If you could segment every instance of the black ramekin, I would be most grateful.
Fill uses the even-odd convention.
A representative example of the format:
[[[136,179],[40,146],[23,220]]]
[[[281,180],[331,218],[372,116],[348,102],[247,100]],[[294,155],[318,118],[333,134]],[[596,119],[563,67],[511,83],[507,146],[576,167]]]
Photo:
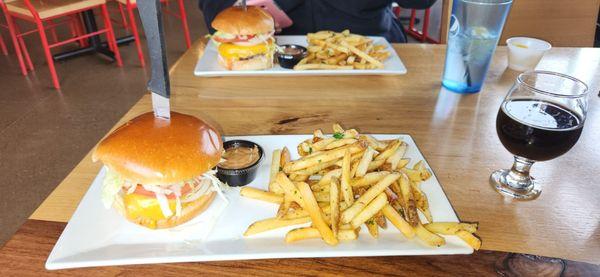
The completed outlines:
[[[224,149],[228,149],[234,147],[239,147],[239,146],[252,148],[257,147],[260,155],[258,160],[253,164],[247,167],[238,169],[228,169],[222,168],[217,165],[217,176],[220,181],[226,183],[230,186],[244,186],[248,184],[254,180],[256,176],[258,168],[264,157],[264,152],[261,146],[253,142],[245,140],[230,140],[223,143]]]
[[[297,54],[286,54],[281,52],[277,52],[276,55],[279,63],[281,67],[289,69],[293,69],[294,66],[307,55],[307,49],[304,47],[299,45],[291,44],[285,44],[287,45],[282,45],[279,47],[284,48],[293,48],[301,50],[301,53]]]

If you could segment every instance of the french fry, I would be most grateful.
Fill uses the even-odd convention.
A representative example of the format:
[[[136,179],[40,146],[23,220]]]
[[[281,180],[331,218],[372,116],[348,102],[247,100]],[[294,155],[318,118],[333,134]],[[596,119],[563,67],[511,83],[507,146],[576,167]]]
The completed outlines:
[[[340,204],[339,197],[339,182],[336,178],[332,178],[330,185],[330,211],[331,225],[334,236],[338,235],[340,211],[339,202]]]
[[[344,138],[336,140],[325,146],[325,150],[329,150],[333,149],[350,144],[356,143],[357,141],[356,139],[352,138]]]
[[[361,58],[376,66],[376,67],[381,69],[385,66],[379,61],[370,56],[366,53],[360,50],[344,41],[343,42],[342,40],[341,45],[346,47],[352,52]]]
[[[360,177],[364,176],[367,172],[369,164],[370,164],[373,159],[374,155],[378,154],[378,152],[372,148],[373,147],[368,146],[361,159],[357,167],[356,172],[354,176]]]
[[[416,202],[417,207],[424,215],[429,223],[433,222],[433,220],[431,212],[429,208],[427,196],[419,189],[419,187],[412,182],[410,182],[411,184],[411,190],[414,198]]]
[[[330,202],[330,192],[314,192],[313,194],[317,202]]]
[[[407,147],[408,146],[404,143],[402,143],[396,150],[387,160],[387,162],[391,164],[391,168],[392,170],[396,170],[400,162],[406,151]]]
[[[289,173],[310,167],[316,165],[320,163],[324,163],[332,161],[343,157],[346,151],[349,150],[351,154],[356,153],[363,150],[363,146],[359,143],[349,145],[332,150],[323,152],[316,155],[302,158],[296,161],[292,161],[286,164],[284,168],[284,172]]]
[[[288,163],[291,159],[291,155],[289,149],[286,147],[285,147],[281,150],[280,165],[280,170],[278,171],[281,171],[287,162]]]
[[[351,186],[350,185],[350,157],[351,153],[347,150],[344,155],[343,158],[341,178],[341,191],[344,201],[347,205],[351,205],[354,201],[354,194]],[[343,223],[348,223],[348,221]]]
[[[345,131],[345,130],[339,123],[336,123],[332,124],[332,129],[334,133],[344,133]]]
[[[424,227],[428,230],[434,233],[442,234],[447,235],[453,235],[462,230],[467,232],[472,233],[476,232],[477,228],[477,223],[471,223],[449,222],[435,222],[433,223],[425,224]]]
[[[326,223],[323,218],[323,214],[316,201],[308,184],[304,183],[298,183],[298,189],[304,202],[304,209],[308,212],[313,223],[318,230],[322,237],[325,242],[330,245],[334,245],[338,244],[338,239],[334,236],[332,231]]]
[[[389,185],[397,180],[401,175],[397,173],[391,173],[383,178],[383,179],[373,186],[371,187],[362,195],[347,209],[341,214],[341,219],[342,223],[347,223],[351,222],[354,217],[365,208],[365,206],[369,203],[376,197],[384,191]]]
[[[359,213],[351,220],[351,225],[355,228],[357,228],[365,222],[377,214],[388,202],[387,197],[385,193],[381,193],[372,201]]]
[[[333,138],[326,138],[312,144],[313,151],[320,151],[324,149],[329,144],[335,141],[337,139]]]
[[[296,70],[319,70],[323,69],[336,70],[349,70],[353,69],[353,66],[342,66],[338,65],[320,64],[310,64],[306,63],[308,64],[296,64],[293,69]]]
[[[407,166],[409,162],[410,164],[410,159],[401,159],[398,164],[396,168],[397,171],[397,169],[401,169],[405,167],[406,167],[406,164]]]
[[[340,229],[338,233],[337,238],[340,240],[346,241],[347,240],[356,240],[358,237],[358,230],[360,229]]]
[[[302,227],[304,228],[299,228],[289,231],[286,235],[285,239],[286,243],[290,243],[302,240],[308,239],[312,239],[321,238],[321,235],[318,229],[313,227]],[[343,229],[338,232],[337,239],[342,240],[354,240],[358,238],[358,232],[354,230]]]
[[[272,161],[270,169],[269,191],[280,194],[283,194],[283,191],[280,186],[276,183],[275,179],[278,172],[281,171],[282,167],[280,166],[281,162],[281,156],[282,150],[278,149],[273,151],[272,157]]]
[[[265,191],[251,187],[244,186],[246,187],[242,187],[240,191],[240,195],[246,197],[263,201],[272,203],[279,204],[283,203],[283,195]]]
[[[290,197],[290,198],[304,208],[303,204],[304,202],[299,192],[294,183],[288,179],[288,178],[283,172],[279,172],[276,177],[277,182],[278,182],[284,191],[286,195]]]
[[[274,218],[270,218],[258,221],[251,224],[247,229],[244,234],[244,236],[249,236],[253,235],[267,231],[284,227],[302,224],[307,223],[311,221],[311,217],[301,217],[303,218],[290,219],[290,220]]]
[[[388,204],[382,209],[382,211],[385,217],[399,230],[400,230],[403,235],[408,238],[411,239],[415,236],[415,232],[414,228],[410,226],[394,208]]]
[[[386,161],[382,159],[380,160],[375,160],[370,163],[368,167],[367,171],[373,171],[381,167],[385,162]]]
[[[469,232],[464,230],[461,230],[457,232],[456,233],[457,236],[464,241],[471,247],[475,250],[479,250],[481,246],[481,240]]]
[[[286,234],[285,239],[286,243],[290,243],[301,240],[321,238],[321,235],[318,229],[311,227],[302,227],[304,228],[299,228],[291,230]]]
[[[289,211],[292,201],[290,197],[286,195],[284,195],[284,198],[283,203],[281,203],[278,209],[276,217],[280,219],[284,218],[288,211]]]
[[[406,175],[407,174],[401,174],[401,176],[397,182],[400,188],[403,205],[403,209],[405,218],[410,225],[414,227],[419,224],[419,220],[415,201],[412,189],[410,183],[410,181]]]
[[[369,146],[378,151],[382,151],[387,147],[387,143],[380,141],[376,139],[370,135],[361,135],[360,134],[359,139],[366,141]]]
[[[373,238],[377,239],[379,234],[378,230],[378,226],[374,218],[368,219],[365,223],[370,234]]]
[[[396,140],[390,144],[386,149],[379,154],[380,155],[375,156],[375,160],[387,160],[390,156],[394,154],[398,148],[402,143],[402,141],[398,140]]]
[[[376,223],[380,228],[385,229],[387,228],[387,222],[381,211],[381,209],[374,217]],[[389,202],[389,197],[388,200]]]
[[[417,183],[417,184],[424,180],[421,179],[421,172],[420,172],[416,170],[405,167],[400,170],[403,172],[408,176],[411,181],[412,182]]]
[[[358,187],[369,186],[374,184],[378,182],[386,176],[391,172],[385,171],[378,171],[376,172],[370,172],[359,178],[352,179],[350,183],[353,188]]]
[[[331,160],[333,161],[326,162],[322,162],[304,169],[292,172],[291,174],[304,175],[308,177],[308,176],[313,175],[317,173],[322,170],[326,169],[336,164],[337,160]],[[307,180],[305,179],[306,180],[301,180],[303,181]]]
[[[317,184],[317,185],[322,187],[328,185],[333,177],[340,178],[341,176],[341,172],[342,172],[341,168],[339,168],[337,169],[331,170],[321,178]]]
[[[445,244],[445,239],[440,236],[433,233],[427,230],[423,225],[419,224],[415,227],[415,229],[416,235],[424,242],[428,245],[432,246],[439,247]]]
[[[301,173],[292,173],[289,175],[289,179],[295,182],[307,181],[310,176],[310,174],[302,174],[303,172]]]
[[[300,209],[295,209],[287,212],[285,216],[282,218],[287,220],[294,219],[304,217],[309,217],[309,213],[304,210]]]
[[[423,161],[422,160],[418,162],[413,166],[414,171],[415,170],[418,171],[421,178],[421,180],[425,181],[425,180],[429,179],[432,175],[430,171],[426,168]]]

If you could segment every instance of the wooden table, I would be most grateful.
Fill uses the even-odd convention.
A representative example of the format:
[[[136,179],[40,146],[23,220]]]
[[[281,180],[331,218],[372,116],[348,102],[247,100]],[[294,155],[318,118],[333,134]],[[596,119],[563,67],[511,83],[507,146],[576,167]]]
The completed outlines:
[[[267,78],[199,78],[192,75],[193,68],[202,51],[203,45],[199,40],[171,69],[174,110],[202,117],[216,124],[224,135],[308,133],[315,128],[329,129],[333,121],[348,127],[355,127],[366,133],[407,133],[411,134],[433,169],[461,220],[479,222],[483,250],[472,256],[454,256],[312,259],[244,261],[102,268],[99,273],[165,272],[244,273],[256,273],[260,270],[282,274],[295,270],[305,273],[366,273],[386,274],[411,272],[431,275],[442,269],[450,276],[466,271],[478,275],[494,272],[494,264],[508,252],[527,253],[573,260],[568,262],[567,272],[600,272],[600,188],[596,180],[600,171],[600,147],[596,141],[600,136],[600,99],[596,96],[600,87],[600,49],[574,48],[554,48],[546,55],[538,68],[566,73],[581,79],[590,85],[590,108],[584,132],[578,144],[567,154],[555,160],[534,165],[533,174],[544,186],[540,199],[527,202],[511,201],[500,196],[489,186],[488,179],[492,170],[510,167],[513,158],[499,142],[495,129],[495,119],[500,103],[518,74],[506,69],[506,48],[498,47],[482,93],[470,95],[455,94],[439,88],[443,68],[445,47],[432,45],[394,45],[408,69],[408,74],[402,76]],[[55,242],[101,165],[92,163],[89,153],[45,201],[0,252],[0,270],[15,274],[43,272],[43,264]],[[146,95],[129,111],[117,125],[141,113],[151,110],[150,96]],[[87,269],[65,271],[61,273],[84,274],[93,272]]]

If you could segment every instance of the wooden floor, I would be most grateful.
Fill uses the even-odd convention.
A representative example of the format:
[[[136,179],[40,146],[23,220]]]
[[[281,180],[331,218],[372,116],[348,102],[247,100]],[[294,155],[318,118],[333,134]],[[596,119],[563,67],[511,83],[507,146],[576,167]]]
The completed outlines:
[[[0,210],[5,211],[0,214],[0,247],[84,156],[89,150],[145,92],[146,81],[149,71],[140,67],[134,44],[120,46],[124,67],[120,68],[98,56],[83,56],[56,64],[62,88],[61,92],[52,89],[50,76],[37,34],[33,34],[26,40],[36,70],[27,77],[22,76],[7,34],[2,27],[2,34],[9,48],[9,56],[0,55],[0,177]],[[170,16],[165,20],[169,62],[174,62],[186,49],[179,21]],[[198,39],[207,32],[196,1],[186,1],[192,40]],[[114,24],[118,36],[127,35],[120,27]],[[119,18],[118,12],[111,9],[112,18]],[[22,23],[21,28],[28,30],[30,26]]]

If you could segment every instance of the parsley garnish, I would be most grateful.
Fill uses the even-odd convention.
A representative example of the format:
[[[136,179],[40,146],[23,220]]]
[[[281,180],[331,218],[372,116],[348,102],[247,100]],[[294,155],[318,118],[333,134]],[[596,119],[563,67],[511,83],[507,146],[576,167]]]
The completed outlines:
[[[279,171],[282,171],[283,169],[284,168],[280,166],[279,169]]]
[[[313,150],[312,147],[309,147],[309,154],[312,154]]]
[[[337,132],[333,134],[333,137],[336,139],[342,139],[344,136],[344,134],[339,132]]]

